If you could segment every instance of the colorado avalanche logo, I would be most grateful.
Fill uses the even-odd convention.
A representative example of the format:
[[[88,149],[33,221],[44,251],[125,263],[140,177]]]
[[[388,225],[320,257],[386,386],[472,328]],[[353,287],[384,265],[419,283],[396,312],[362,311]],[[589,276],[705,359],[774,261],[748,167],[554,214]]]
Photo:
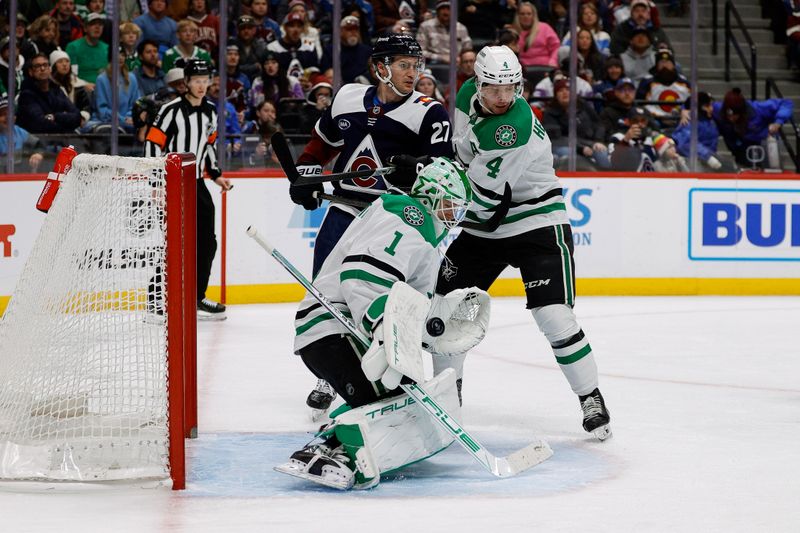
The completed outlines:
[[[512,126],[508,125],[502,125],[496,130],[495,135],[495,140],[497,144],[503,147],[509,147],[515,144],[517,138],[517,134],[515,130]]]
[[[675,91],[671,89],[666,89],[660,93],[658,97],[659,101],[666,102],[674,102],[680,99],[680,95]],[[677,106],[669,105],[659,105],[660,109],[666,113],[673,113]]]
[[[353,162],[350,168],[351,171],[362,170],[373,170],[378,168],[377,162],[368,155],[364,154],[359,154]],[[357,178],[352,180],[357,186],[365,188],[370,188],[379,182],[376,177],[367,177],[365,178]]]
[[[405,220],[409,225],[416,226],[421,226],[424,222],[424,215],[420,209],[415,206],[406,206],[403,210],[403,216]]]

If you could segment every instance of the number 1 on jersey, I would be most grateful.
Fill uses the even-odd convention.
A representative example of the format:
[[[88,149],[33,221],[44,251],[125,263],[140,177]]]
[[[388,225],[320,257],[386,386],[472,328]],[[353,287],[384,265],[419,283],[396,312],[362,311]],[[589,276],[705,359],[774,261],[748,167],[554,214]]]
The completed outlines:
[[[388,247],[384,249],[385,252],[394,257],[396,248],[400,241],[403,236],[402,232],[394,231],[394,238],[392,242]]]
[[[502,164],[502,157],[497,157],[486,163],[486,166],[489,171],[487,174],[490,178],[497,178],[499,173],[501,162]]]

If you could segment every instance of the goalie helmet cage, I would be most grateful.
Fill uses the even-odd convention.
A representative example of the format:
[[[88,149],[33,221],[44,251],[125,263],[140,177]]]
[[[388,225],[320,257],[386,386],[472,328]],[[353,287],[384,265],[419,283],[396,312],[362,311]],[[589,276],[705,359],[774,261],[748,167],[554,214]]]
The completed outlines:
[[[185,489],[185,438],[196,436],[197,418],[196,385],[196,207],[195,158],[193,154],[172,154],[158,158],[131,158],[86,154],[76,157],[41,228],[0,325],[0,480],[105,481],[172,477],[172,489]]]

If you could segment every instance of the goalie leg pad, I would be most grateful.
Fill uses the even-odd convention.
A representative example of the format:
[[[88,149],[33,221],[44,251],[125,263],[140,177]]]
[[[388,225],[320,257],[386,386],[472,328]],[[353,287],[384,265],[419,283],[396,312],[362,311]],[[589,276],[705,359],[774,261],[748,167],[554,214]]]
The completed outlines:
[[[453,442],[452,436],[446,431],[406,394],[347,411],[336,417],[334,429],[338,440],[343,444],[345,452],[356,467],[355,488],[368,488],[377,484],[380,476],[431,456],[443,450]],[[425,384],[427,392],[460,422],[460,412],[454,371],[446,370]]]
[[[580,395],[587,395],[598,386],[598,373],[591,347],[578,323],[572,308],[564,304],[555,304],[532,309],[532,314],[539,328],[551,344],[556,360],[575,394]]]

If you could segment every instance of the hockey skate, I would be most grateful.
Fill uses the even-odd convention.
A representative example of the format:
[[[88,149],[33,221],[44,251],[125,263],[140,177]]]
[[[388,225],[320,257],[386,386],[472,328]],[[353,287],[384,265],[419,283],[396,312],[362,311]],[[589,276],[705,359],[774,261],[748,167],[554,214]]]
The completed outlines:
[[[311,409],[311,419],[315,422],[319,420],[326,412],[337,395],[329,383],[319,378],[316,385],[307,398],[306,403]]]
[[[596,388],[586,396],[579,396],[580,402],[583,414],[583,428],[601,441],[605,440],[612,436],[610,425],[610,415],[605,405],[604,400],[598,388]]]
[[[333,436],[322,442],[313,443],[293,453],[287,463],[274,467],[275,471],[286,474],[339,490],[348,490],[353,487],[355,479],[354,472],[347,465],[350,461],[339,442]]]
[[[197,319],[203,321],[221,321],[227,318],[225,311],[226,311],[226,305],[212,301],[207,298],[197,301]]]

